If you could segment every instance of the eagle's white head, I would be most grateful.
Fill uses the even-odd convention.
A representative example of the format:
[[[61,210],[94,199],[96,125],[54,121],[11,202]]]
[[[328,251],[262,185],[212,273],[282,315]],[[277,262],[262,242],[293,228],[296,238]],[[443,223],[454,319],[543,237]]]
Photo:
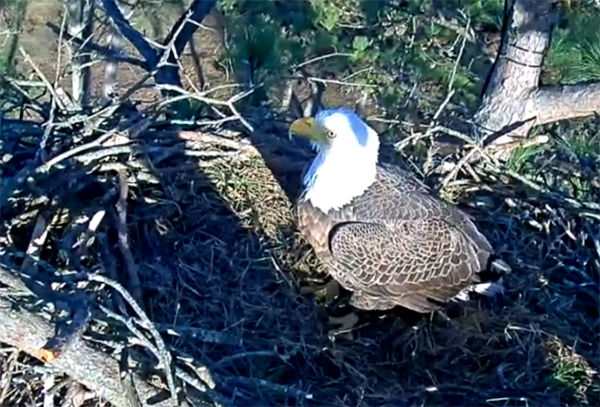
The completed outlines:
[[[290,127],[290,135],[302,136],[309,139],[313,147],[318,153],[304,177],[303,182],[305,190],[304,199],[308,200],[316,207],[326,213],[333,209],[338,209],[348,203],[355,197],[360,195],[375,181],[379,147],[379,135],[355,113],[344,108],[322,110],[313,118],[305,118],[296,120]]]

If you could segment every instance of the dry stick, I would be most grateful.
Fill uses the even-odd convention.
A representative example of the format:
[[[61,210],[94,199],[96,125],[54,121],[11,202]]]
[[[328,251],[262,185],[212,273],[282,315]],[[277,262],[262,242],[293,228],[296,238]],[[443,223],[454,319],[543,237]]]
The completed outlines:
[[[194,69],[199,83],[199,87],[200,91],[204,90],[206,86],[206,79],[199,54],[194,44],[194,41],[190,41],[190,50],[192,58],[194,65]]]
[[[44,120],[48,120],[49,114],[44,107],[37,101],[32,99],[31,97],[21,86],[23,82],[5,76],[0,73],[0,85],[4,86],[8,86],[22,98],[22,100],[29,104],[32,109],[41,116]],[[30,82],[25,82],[26,84]]]
[[[42,376],[43,387],[42,391],[43,397],[43,407],[54,407],[54,398],[50,391],[55,384],[55,380],[56,378],[54,372],[45,372]]]
[[[137,134],[145,130],[149,124],[148,119],[143,119],[141,122],[135,123],[125,130],[120,130],[118,127],[111,130],[93,141],[76,147],[60,154],[50,160],[44,164],[37,167],[34,171],[36,174],[48,172],[53,166],[82,152],[101,146],[106,141],[117,134],[121,134],[133,138],[137,137]]]
[[[31,66],[43,82],[53,98],[55,98],[57,103],[58,103],[61,110],[64,111],[66,110],[64,103],[57,93],[55,89],[40,69],[34,62],[30,56],[23,48],[24,47],[19,46],[19,50],[21,54],[24,58],[27,63]]]
[[[128,187],[127,176],[124,171],[118,171],[119,185],[119,197],[115,206],[117,213],[118,246],[123,256],[129,280],[129,288],[134,298],[139,304],[143,304],[141,286],[136,264],[129,246],[127,226],[127,207]]]
[[[121,352],[119,364],[121,369],[120,376],[122,386],[130,403],[132,407],[141,407],[141,402],[138,395],[136,391],[132,372],[129,366],[129,348],[123,348]]]
[[[38,147],[38,151],[36,154],[37,158],[44,162],[47,160],[46,146],[53,128],[55,118],[57,103],[57,98],[52,94],[50,110],[50,114],[43,134]],[[52,86],[53,90],[57,88],[60,75],[61,59],[62,54],[61,52],[62,38],[66,22],[66,17],[67,13],[64,13],[61,25],[58,42],[57,51],[56,71],[55,72],[54,82]]]
[[[105,141],[111,137],[116,133],[116,130],[113,130],[99,137],[95,140],[91,142],[84,144],[62,153],[45,163],[41,165],[34,170],[35,173],[43,173],[48,172],[51,168],[57,164],[82,152],[98,147]]]
[[[163,90],[162,89],[174,91],[180,93],[180,95],[163,101],[157,105],[159,109],[170,104],[175,103],[181,100],[194,99],[210,105],[227,106],[237,119],[252,133],[254,132],[254,127],[242,116],[234,105],[237,102],[253,93],[254,89],[250,89],[233,96],[226,101],[205,97],[206,93],[202,94],[191,93],[178,86],[164,85],[160,85],[156,88]]]
[[[89,241],[95,234],[106,213],[106,210],[99,210],[92,216],[88,224],[88,227],[85,232],[81,240],[81,244],[77,250],[76,254],[78,258],[82,258],[86,255]]]
[[[120,322],[135,336],[135,341],[130,339],[130,342],[136,342],[140,345],[148,349],[157,359],[160,363],[161,357],[160,353],[154,344],[135,326],[135,322],[141,325],[139,321],[135,321],[133,318],[129,318],[120,315],[114,312],[105,306],[99,305],[100,310],[105,313],[108,317]]]
[[[445,188],[451,180],[452,181],[457,175],[460,169],[467,164],[468,164],[473,157],[478,151],[477,148],[473,148],[473,149],[463,156],[446,177],[443,178],[442,185]]]
[[[124,394],[119,377],[119,370],[118,361],[88,345],[83,339],[77,338],[62,354],[47,365],[66,374],[95,392],[116,407],[130,407],[127,399]],[[39,351],[44,345],[47,339],[52,336],[54,330],[51,324],[42,318],[22,308],[15,308],[13,303],[0,296],[0,341],[15,347],[35,358],[39,358]],[[133,375],[136,388],[144,407],[175,407],[179,405],[170,399],[151,404],[148,400],[154,399],[160,391],[152,387],[137,375]]]
[[[431,123],[432,127],[448,104],[455,93],[454,85],[456,74],[457,69],[461,58],[464,52],[467,37],[467,33],[470,26],[470,18],[467,22],[463,35],[463,39],[459,53],[456,58],[454,62],[453,70],[450,78],[448,88],[448,92],[444,100],[434,115]]]
[[[37,275],[37,263],[40,259],[40,255],[47,238],[49,230],[51,225],[45,220],[46,213],[42,213],[38,217],[26,252],[27,256],[24,261],[21,267],[22,273],[32,276]]]
[[[345,53],[336,52],[332,53],[323,55],[304,61],[303,62],[293,66],[291,69],[293,71],[311,64],[327,59],[335,57],[352,57],[352,54],[348,53]]]
[[[208,144],[212,144],[232,149],[246,152],[252,154],[259,153],[253,145],[230,139],[220,136],[208,133],[197,131],[180,131],[178,135],[182,140],[196,141]]]
[[[9,392],[11,388],[13,373],[19,351],[16,349],[8,356],[8,360],[5,363],[6,368],[0,377],[0,383],[4,383],[0,392],[0,405],[4,405],[4,401],[7,399]]]
[[[155,345],[150,342],[146,337],[135,325],[136,323],[142,325],[139,321],[132,318],[127,318],[116,313],[105,307],[100,305],[100,309],[110,318],[114,319],[122,323],[135,337],[137,344],[138,344],[146,348],[160,361],[160,352]],[[203,393],[207,393],[213,397],[216,401],[222,398],[212,391],[216,386],[214,380],[208,371],[208,369],[204,369],[205,371],[201,378],[202,382],[193,378],[179,368],[175,366],[175,375],[179,378],[198,390]],[[194,371],[198,368],[194,367]]]
[[[424,133],[416,133],[395,144],[394,148],[398,151],[402,150],[411,142],[415,142],[419,140],[431,137],[435,133],[441,130],[442,128],[436,125],[436,123],[440,115],[450,102],[455,93],[454,85],[457,67],[463,54],[466,43],[466,34],[470,25],[470,20],[468,20],[466,25],[460,50],[453,67],[453,71],[450,78],[447,95],[436,111],[430,123],[429,129]]]
[[[125,289],[122,285],[115,281],[106,277],[96,274],[90,274],[86,277],[91,281],[102,283],[109,286],[121,294],[126,301],[132,308],[141,320],[143,327],[148,330],[154,339],[160,356],[159,359],[163,367],[168,386],[171,393],[171,401],[177,405],[178,401],[171,363],[171,355],[167,350],[164,342],[160,334],[141,307],[137,303],[131,295]]]
[[[224,332],[215,331],[197,327],[182,326],[178,326],[170,324],[160,324],[156,324],[158,330],[165,332],[168,335],[179,337],[186,337],[191,338],[197,341],[232,346],[242,346],[243,340],[240,338],[228,333]]]
[[[459,53],[456,59],[454,64],[452,74],[449,83],[448,91],[450,92],[453,88],[454,83],[457,69],[461,58],[464,52],[465,47],[470,27],[471,19],[470,21],[470,17],[467,22],[462,35],[463,39]]]
[[[106,237],[106,233],[98,233],[99,244],[100,254],[101,270],[111,278],[114,280],[118,279],[118,273],[116,267],[116,260],[113,255],[109,249],[109,245]],[[113,303],[113,308],[120,310],[123,314],[127,313],[127,309],[123,299],[121,296],[113,296],[110,301]]]
[[[176,146],[172,147],[158,147],[149,147],[144,151],[149,152],[163,152],[165,156],[157,159],[153,164],[157,164],[174,155],[181,154],[192,157],[213,158],[222,158],[226,157],[233,158],[238,157],[243,158],[250,157],[255,154],[250,149],[248,153],[241,151],[231,151],[227,152],[221,151],[209,151],[190,149],[181,149]],[[141,151],[140,146],[134,145],[125,145],[105,148],[89,153],[74,157],[74,159],[86,165],[103,158],[124,154],[138,155]]]
[[[544,195],[549,196],[557,200],[562,204],[573,209],[579,210],[582,216],[587,215],[593,217],[598,215],[592,214],[588,214],[581,210],[584,208],[593,210],[600,211],[600,205],[592,202],[580,202],[572,198],[560,196],[546,187],[539,185],[523,176],[511,170],[503,169],[497,158],[488,154],[482,145],[486,145],[486,141],[497,136],[497,133],[492,133],[485,137],[479,142],[474,140],[465,134],[442,126],[436,126],[437,130],[462,140],[469,144],[480,154],[482,158],[485,158],[491,169],[494,173],[501,175],[506,175],[519,181],[528,187]],[[522,121],[520,125],[525,124]]]

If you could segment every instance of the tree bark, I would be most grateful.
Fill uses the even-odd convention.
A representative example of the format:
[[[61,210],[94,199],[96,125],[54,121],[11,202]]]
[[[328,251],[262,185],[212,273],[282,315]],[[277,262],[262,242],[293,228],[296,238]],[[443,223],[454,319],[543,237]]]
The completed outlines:
[[[72,93],[73,99],[79,109],[84,109],[88,107],[90,86],[90,57],[88,52],[81,52],[81,47],[76,43],[71,43],[70,47],[72,56],[71,58],[72,76]],[[76,38],[83,43],[88,42],[93,32],[93,24],[94,4],[94,0],[66,0],[68,21],[67,19],[67,31],[72,38]]]
[[[121,382],[120,375],[120,368],[117,360],[91,347],[80,338],[76,338],[57,358],[47,364],[82,384],[116,407],[129,407],[131,403]],[[49,338],[54,337],[54,328],[46,320],[23,309],[16,308],[11,302],[0,296],[0,342],[8,344],[40,360],[40,351],[44,346]],[[151,400],[159,394],[160,390],[152,387],[134,373],[133,379],[138,396],[143,406],[164,407],[175,407],[169,398],[155,403]]]
[[[118,78],[118,72],[119,60],[113,56],[119,53],[121,46],[121,35],[115,25],[110,22],[108,29],[108,43],[107,47],[111,52],[106,55],[106,63],[104,71],[104,78],[102,90],[102,94],[103,102],[106,103],[111,102],[117,96]]]
[[[482,138],[490,134],[501,132],[501,136],[494,141],[494,145],[499,147],[514,143],[518,138],[526,136],[533,127],[561,120],[589,116],[600,110],[600,83],[582,84],[570,86],[541,86],[540,81],[544,59],[550,46],[552,33],[556,17],[556,0],[506,0],[506,14],[504,23],[501,47],[483,92],[482,102],[474,118],[476,134]]]

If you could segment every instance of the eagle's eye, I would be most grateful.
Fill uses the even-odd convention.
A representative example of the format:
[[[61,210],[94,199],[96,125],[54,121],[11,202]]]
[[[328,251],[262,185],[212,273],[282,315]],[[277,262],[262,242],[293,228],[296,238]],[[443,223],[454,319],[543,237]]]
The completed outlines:
[[[335,138],[336,137],[336,133],[328,129],[325,130],[325,131],[328,138],[331,139]]]

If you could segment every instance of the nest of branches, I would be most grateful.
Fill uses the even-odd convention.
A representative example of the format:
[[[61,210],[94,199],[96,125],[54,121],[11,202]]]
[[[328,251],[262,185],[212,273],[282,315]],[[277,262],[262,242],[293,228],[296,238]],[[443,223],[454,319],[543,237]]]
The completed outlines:
[[[301,171],[311,157],[309,151],[288,141],[285,120],[262,107],[241,106],[251,90],[220,101],[214,92],[162,86],[163,99],[138,111],[127,99],[153,75],[149,73],[119,99],[85,113],[71,113],[49,80],[41,81],[51,94],[42,103],[14,81],[0,77],[14,104],[7,116],[0,116],[1,183],[0,212],[0,405],[67,405],[162,406],[189,405],[493,405],[599,405],[599,341],[600,219],[598,165],[540,155],[543,176],[529,177],[493,157],[485,143],[442,126],[435,120],[428,126],[416,126],[399,143],[384,146],[391,157],[410,152],[411,160],[445,198],[454,201],[468,211],[512,272],[502,277],[506,292],[496,299],[475,298],[445,315],[417,316],[401,311],[363,314],[359,325],[345,335],[330,337],[327,317],[338,312],[344,299],[332,305],[314,280],[322,270],[307,244],[297,235],[292,203],[298,192]],[[180,27],[168,36],[163,51],[174,47],[178,56],[187,42],[176,37],[187,22],[182,16]],[[174,56],[152,51],[146,60],[154,60],[154,76]],[[194,109],[195,120],[174,120],[171,107]],[[448,137],[461,141],[451,154],[441,154],[439,140]],[[144,38],[131,33],[117,9],[115,23],[134,43]],[[234,87],[221,87],[222,94]]]
[[[218,405],[415,405],[419,404],[474,405],[561,405],[565,402],[598,404],[598,352],[599,203],[582,201],[511,171],[469,138],[436,125],[412,134],[395,146],[402,151],[420,143],[434,149],[436,136],[446,131],[465,143],[454,155],[424,162],[445,195],[466,206],[512,271],[504,277],[506,292],[496,300],[476,299],[450,314],[450,318],[408,316],[401,311],[369,317],[347,337],[330,338],[325,320],[331,311],[320,296],[305,294],[303,288],[320,268],[306,244],[296,235],[291,202],[297,193],[298,180],[310,154],[276,134],[244,136],[243,132],[208,130],[197,124],[175,125],[155,110],[132,114],[117,113],[95,126],[92,116],[64,118],[65,125],[46,129],[36,121],[2,119],[2,199],[0,291],[0,332],[2,373],[0,404],[13,405],[60,400],[78,405],[104,400],[115,406],[199,404]],[[558,160],[545,173],[565,174]]]

